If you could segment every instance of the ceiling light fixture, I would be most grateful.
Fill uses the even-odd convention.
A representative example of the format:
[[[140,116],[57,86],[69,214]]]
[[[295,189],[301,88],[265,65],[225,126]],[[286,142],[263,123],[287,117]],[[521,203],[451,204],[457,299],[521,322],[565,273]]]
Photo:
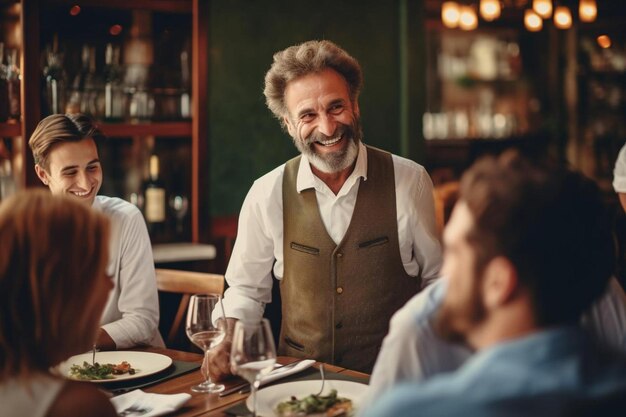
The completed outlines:
[[[572,24],[572,16],[570,10],[565,6],[557,6],[554,12],[554,23],[557,28],[562,29],[569,29]]]

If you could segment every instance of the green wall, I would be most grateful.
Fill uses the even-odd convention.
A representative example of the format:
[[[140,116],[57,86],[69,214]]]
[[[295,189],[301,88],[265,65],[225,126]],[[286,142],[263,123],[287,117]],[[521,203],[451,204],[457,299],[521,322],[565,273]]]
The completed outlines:
[[[297,154],[291,139],[266,107],[262,95],[264,75],[271,65],[273,52],[310,39],[327,39],[337,43],[358,59],[363,68],[365,80],[360,102],[364,134],[364,142],[398,154],[412,153],[401,138],[414,133],[406,131],[406,121],[400,118],[400,103],[406,103],[400,97],[401,74],[400,67],[400,45],[406,46],[406,36],[401,36],[399,28],[399,10],[406,10],[406,1],[357,0],[341,1],[319,0],[315,2],[294,0],[212,0],[210,4],[209,43],[209,139],[210,194],[211,216],[217,216],[238,213],[246,193],[254,180]],[[413,36],[408,36],[410,48]]]

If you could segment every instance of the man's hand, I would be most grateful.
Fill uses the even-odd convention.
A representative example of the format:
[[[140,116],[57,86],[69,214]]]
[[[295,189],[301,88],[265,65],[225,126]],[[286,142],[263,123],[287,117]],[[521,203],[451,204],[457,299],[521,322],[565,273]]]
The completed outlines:
[[[100,328],[97,336],[96,345],[97,349],[103,351],[116,350],[116,344],[110,336],[104,329]]]
[[[208,360],[210,376],[212,381],[219,381],[224,379],[232,374],[230,363],[230,353],[232,344],[232,340],[234,332],[234,327],[237,319],[231,318],[226,318],[226,336],[222,342],[208,351]],[[207,361],[203,361],[203,369]]]

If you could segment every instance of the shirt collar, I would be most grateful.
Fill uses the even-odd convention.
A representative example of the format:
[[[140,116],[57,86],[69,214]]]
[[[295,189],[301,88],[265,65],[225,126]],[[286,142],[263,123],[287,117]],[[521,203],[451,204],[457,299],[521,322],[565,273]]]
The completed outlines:
[[[310,163],[306,155],[302,155],[298,171],[296,185],[298,193],[310,188],[315,188],[322,181],[314,175],[311,169]],[[346,181],[346,184],[352,184],[361,177],[365,180],[367,180],[367,149],[363,143],[359,141],[359,149],[355,166],[353,171]]]

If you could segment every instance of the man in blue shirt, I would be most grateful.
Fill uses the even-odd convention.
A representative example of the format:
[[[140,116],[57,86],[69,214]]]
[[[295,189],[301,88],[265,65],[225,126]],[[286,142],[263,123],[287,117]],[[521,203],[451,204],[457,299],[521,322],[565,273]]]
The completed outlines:
[[[626,402],[626,359],[619,354],[597,346],[579,325],[581,314],[605,291],[614,263],[610,223],[597,186],[579,174],[561,168],[534,165],[515,154],[506,153],[500,157],[485,159],[470,169],[462,178],[460,198],[444,234],[445,251],[443,273],[447,278],[444,298],[432,324],[433,331],[446,342],[466,344],[477,351],[458,371],[438,375],[423,383],[404,384],[390,390],[371,406],[361,410],[365,416],[518,415],[584,415],[597,407]]]

